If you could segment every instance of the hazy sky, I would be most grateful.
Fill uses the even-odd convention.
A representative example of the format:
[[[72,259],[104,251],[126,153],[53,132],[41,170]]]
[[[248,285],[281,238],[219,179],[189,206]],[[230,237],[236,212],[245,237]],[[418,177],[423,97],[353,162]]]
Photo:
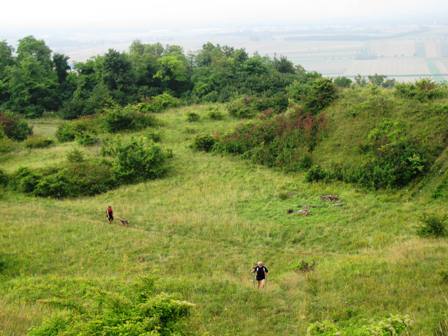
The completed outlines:
[[[71,1],[55,0],[8,0],[1,3],[0,10],[0,29],[12,29],[17,28],[34,29],[90,27],[135,27],[143,25],[150,27],[163,27],[187,25],[192,26],[205,26],[236,23],[241,24],[280,22],[286,21],[298,24],[303,23],[316,23],[335,19],[348,18],[361,20],[365,18],[371,19],[412,17],[417,16],[430,18],[434,16],[441,17],[448,13],[448,0],[442,0],[75,0]]]

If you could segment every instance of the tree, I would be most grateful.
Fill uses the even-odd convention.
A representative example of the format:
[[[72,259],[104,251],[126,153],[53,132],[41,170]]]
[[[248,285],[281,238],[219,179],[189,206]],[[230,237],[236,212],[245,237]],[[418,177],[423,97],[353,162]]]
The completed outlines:
[[[26,114],[31,117],[38,117],[46,110],[56,110],[59,106],[57,96],[57,90],[58,86],[56,73],[53,68],[53,63],[51,57],[51,50],[46,46],[44,41],[38,40],[31,36],[29,36],[19,41],[17,52],[17,61],[15,65],[8,68],[7,75],[7,87],[10,97],[9,96],[8,106],[11,110]]]
[[[13,48],[8,45],[6,41],[0,41],[0,104],[9,100],[9,94],[7,86],[7,74],[8,68],[14,64],[15,60],[12,54]]]
[[[126,104],[132,100],[134,92],[134,79],[132,75],[132,65],[127,55],[112,49],[110,49],[104,56],[102,66],[102,80],[111,93],[112,97],[118,102],[122,104]]]
[[[334,84],[338,87],[345,88],[350,87],[352,84],[352,80],[349,78],[342,76],[341,77],[337,77],[333,79]]]
[[[164,89],[172,90],[175,94],[179,95],[188,89],[189,83],[189,70],[188,63],[186,57],[182,54],[173,53],[165,55],[158,59],[159,69],[153,77],[160,80]]]
[[[293,63],[286,58],[286,57],[283,56],[279,58],[281,59],[274,58],[274,66],[277,71],[281,73],[287,73],[294,74],[295,72],[295,68]]]

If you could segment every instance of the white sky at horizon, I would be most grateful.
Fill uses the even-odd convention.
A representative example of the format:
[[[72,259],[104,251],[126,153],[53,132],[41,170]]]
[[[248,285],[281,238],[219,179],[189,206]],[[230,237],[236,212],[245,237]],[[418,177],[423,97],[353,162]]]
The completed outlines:
[[[448,17],[448,1],[444,0],[312,0],[305,1],[301,0],[188,0],[146,0],[78,0],[74,1],[32,0],[5,1],[0,6],[0,29],[56,29],[84,27],[92,28],[99,27],[107,27],[114,28],[127,27],[131,28],[143,25],[164,27],[169,26],[201,26],[219,24],[278,22],[285,21],[299,23],[318,23],[326,20],[339,19],[386,19],[410,17],[417,16],[431,18],[431,16]]]

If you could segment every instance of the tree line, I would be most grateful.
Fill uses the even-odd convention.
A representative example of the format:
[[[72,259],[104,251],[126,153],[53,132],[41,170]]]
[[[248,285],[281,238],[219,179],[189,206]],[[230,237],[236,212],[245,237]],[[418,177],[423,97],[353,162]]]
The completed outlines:
[[[0,41],[0,108],[29,117],[39,117],[46,111],[58,111],[66,118],[75,118],[79,116],[92,114],[114,104],[125,105],[146,100],[165,92],[189,102],[223,102],[242,95],[274,95],[284,92],[286,87],[296,80],[310,75],[301,67],[296,66],[285,57],[271,58],[256,54],[250,55],[243,49],[239,49],[207,43],[195,54],[186,54],[181,47],[176,45],[148,44],[135,40],[125,53],[110,48],[107,53],[93,57],[84,62],[77,62],[71,67],[68,56],[53,52],[44,41],[28,35],[19,41],[16,50],[5,41]]]

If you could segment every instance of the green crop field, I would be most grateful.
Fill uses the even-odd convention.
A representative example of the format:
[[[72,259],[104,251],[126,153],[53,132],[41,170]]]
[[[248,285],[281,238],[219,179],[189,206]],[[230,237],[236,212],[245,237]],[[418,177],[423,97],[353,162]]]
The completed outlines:
[[[207,104],[167,110],[157,116],[160,120],[161,145],[173,151],[174,156],[167,178],[121,187],[99,196],[60,200],[31,197],[11,191],[2,191],[0,198],[0,335],[22,335],[52,315],[68,309],[83,295],[82,289],[91,286],[104,290],[127,285],[144,276],[154,277],[157,290],[194,304],[190,317],[184,322],[187,333],[199,335],[304,335],[309,324],[316,321],[380,320],[391,314],[409,315],[412,321],[411,335],[430,335],[441,320],[448,318],[448,285],[442,274],[448,271],[448,243],[446,239],[419,238],[415,231],[424,212],[441,213],[446,212],[446,201],[431,199],[426,192],[412,193],[407,190],[374,192],[341,183],[305,183],[303,174],[282,172],[253,164],[235,157],[197,152],[189,147],[197,134],[224,133],[232,130],[238,121],[227,116],[222,120],[209,120]],[[19,149],[1,157],[0,168],[11,173],[20,167],[45,167],[64,160],[66,155],[77,144],[69,143],[42,149]],[[250,270],[256,260],[263,260],[269,268],[269,279],[265,290],[255,290]],[[33,124],[35,133],[52,137],[60,121],[56,119],[41,119]],[[130,227],[107,223],[103,213],[108,205],[113,205],[117,217],[129,219]],[[298,271],[297,266],[301,260],[316,263],[316,270],[305,273]],[[312,204],[310,216],[287,215],[287,210],[302,208]],[[323,194],[337,194],[341,199],[339,206],[319,199]],[[94,146],[80,149],[92,157],[98,154],[98,148]],[[200,121],[187,122],[188,112],[200,114]]]

